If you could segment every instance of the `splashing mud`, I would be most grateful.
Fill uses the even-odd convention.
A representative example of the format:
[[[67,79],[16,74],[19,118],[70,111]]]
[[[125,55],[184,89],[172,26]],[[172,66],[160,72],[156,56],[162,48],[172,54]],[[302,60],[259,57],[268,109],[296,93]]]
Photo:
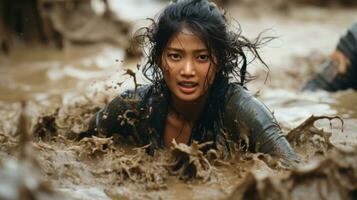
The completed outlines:
[[[9,200],[14,199],[34,199],[38,200],[47,199],[61,199],[64,197],[54,192],[53,188],[45,181],[40,172],[40,166],[36,159],[32,155],[34,153],[32,146],[29,142],[30,138],[27,128],[28,123],[24,111],[25,103],[22,103],[21,113],[19,117],[17,134],[19,138],[17,146],[18,148],[17,154],[18,160],[8,155],[2,156],[6,161],[0,160],[0,199],[4,199]],[[12,146],[14,145],[14,141],[10,141],[8,136],[3,135],[2,144]]]
[[[346,151],[334,149],[327,157],[320,161],[312,161],[303,166],[293,170],[284,176],[276,177],[267,176],[263,178],[259,178],[249,172],[242,182],[234,191],[229,199],[313,199],[352,199],[356,198],[357,186],[356,182],[357,178],[357,166],[356,162],[357,158],[357,148],[352,149],[354,150]]]
[[[322,155],[326,155],[327,151],[335,147],[335,145],[331,142],[330,137],[331,139],[332,134],[331,132],[327,132],[322,129],[319,129],[314,126],[315,122],[322,119],[326,119],[330,120],[330,125],[332,127],[331,120],[336,119],[340,120],[342,125],[341,124],[341,129],[343,132],[343,125],[344,123],[341,117],[335,116],[336,117],[323,116],[312,116],[307,119],[300,125],[289,132],[286,137],[287,139],[294,148],[297,151],[304,155],[309,156],[320,154]],[[302,151],[306,151],[303,154]]]
[[[208,160],[200,149],[212,143],[213,142],[204,143],[199,145],[195,140],[190,147],[186,145],[181,143],[178,145],[174,139],[173,143],[172,152],[174,159],[173,163],[168,166],[169,170],[172,174],[176,175],[180,178],[185,180],[192,179],[203,179],[203,181],[207,181],[210,177],[212,173],[213,168]]]
[[[25,59],[22,63],[4,59],[0,60],[0,92],[5,95],[0,96],[0,199],[90,199],[265,199],[356,199],[357,151],[357,123],[355,101],[357,95],[355,91],[332,94],[322,92],[310,93],[299,93],[301,85],[313,72],[318,71],[319,64],[334,47],[331,38],[338,38],[355,17],[355,9],[304,7],[291,7],[288,12],[279,13],[276,9],[272,14],[258,9],[232,6],[231,10],[235,18],[240,19],[245,35],[254,36],[257,30],[274,27],[280,37],[279,44],[273,43],[262,55],[271,67],[269,88],[259,78],[247,86],[253,93],[261,89],[259,97],[272,109],[292,146],[301,158],[301,163],[292,168],[285,167],[280,161],[266,154],[248,152],[246,148],[236,149],[231,158],[221,158],[219,150],[201,151],[206,144],[195,143],[191,146],[174,143],[171,149],[156,150],[152,156],[146,153],[148,146],[140,147],[130,145],[115,135],[108,137],[97,135],[78,140],[81,133],[87,129],[90,118],[111,99],[127,87],[129,82],[136,88],[142,81],[136,71],[135,66],[120,70],[110,66],[117,58],[118,52],[106,47],[98,51],[94,48],[89,51],[102,52],[100,57],[92,55],[84,58],[82,53],[65,53],[53,52],[49,55],[42,51],[39,53],[41,62]],[[28,54],[19,55],[13,60],[28,58]],[[15,102],[27,98],[26,106]],[[131,81],[123,82],[123,77],[133,77]],[[299,25],[304,27],[306,31],[296,31]],[[321,41],[310,36],[320,34]],[[248,143],[248,136],[243,134],[242,138]],[[82,61],[73,55],[80,54]],[[107,77],[116,70],[115,75]],[[258,75],[266,72],[256,71]],[[334,12],[334,18],[328,18]],[[47,59],[56,58],[53,62]],[[330,117],[337,115],[342,117]]]
[[[286,136],[300,156],[304,158],[303,164],[291,169],[286,168],[276,159],[261,153],[250,153],[243,149],[238,150],[231,159],[221,160],[217,152],[213,150],[204,153],[201,149],[210,143],[199,144],[195,142],[190,146],[173,142],[171,149],[157,150],[152,157],[146,153],[147,146],[139,148],[128,145],[120,139],[109,138],[94,136],[77,140],[79,132],[87,128],[85,124],[97,109],[96,105],[90,99],[54,109],[50,114],[38,116],[32,129],[32,142],[25,142],[37,152],[27,153],[27,157],[9,158],[9,154],[16,156],[18,150],[9,151],[22,143],[21,137],[17,139],[5,133],[0,134],[0,138],[3,143],[1,151],[1,171],[5,174],[14,174],[0,180],[0,184],[5,184],[9,178],[18,180],[13,172],[7,172],[9,166],[4,165],[4,161],[15,160],[8,163],[23,167],[24,173],[35,177],[38,183],[35,190],[31,190],[37,195],[46,190],[49,197],[64,195],[68,198],[81,199],[113,199],[168,198],[172,197],[177,198],[176,193],[185,193],[182,198],[192,197],[196,199],[206,198],[211,199],[224,198],[237,199],[288,198],[297,199],[306,195],[305,189],[311,191],[310,198],[334,197],[342,199],[351,199],[355,192],[357,148],[343,151],[337,148],[330,140],[331,134],[315,127],[313,123],[322,118],[334,119],[339,117],[311,117],[297,127],[291,130]],[[24,114],[20,114],[18,125],[18,132],[27,132],[23,122]],[[55,194],[54,188],[42,189],[45,179],[55,186]],[[6,186],[14,189],[24,186],[13,184]],[[23,176],[21,181],[29,180],[34,178]],[[203,187],[208,188],[205,194],[200,192]],[[29,170],[33,170],[39,173],[25,173]],[[89,196],[88,190],[95,193]],[[83,192],[75,194],[74,190]],[[9,195],[0,192],[0,195]]]

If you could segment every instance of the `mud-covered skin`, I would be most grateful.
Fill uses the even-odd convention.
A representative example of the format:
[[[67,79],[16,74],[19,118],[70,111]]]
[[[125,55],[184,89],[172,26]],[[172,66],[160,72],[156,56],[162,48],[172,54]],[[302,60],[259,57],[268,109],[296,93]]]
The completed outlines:
[[[339,65],[343,64],[340,59],[335,58],[331,58],[326,62],[324,63],[324,67],[323,71],[318,74],[304,86],[303,90],[307,90],[314,91],[320,89],[329,91],[333,91],[342,90],[350,88],[357,89],[357,78],[356,80],[357,72],[357,23],[356,23],[350,27],[346,35],[340,38],[336,51],[341,52],[343,56],[347,59],[349,64],[346,68],[346,71],[342,73],[339,70]]]
[[[250,94],[241,86],[235,83],[230,83],[226,93],[221,102],[225,104],[224,109],[223,127],[215,127],[222,130],[220,135],[214,136],[207,134],[200,134],[195,125],[192,131],[189,142],[190,145],[194,140],[200,143],[212,140],[218,145],[228,145],[229,141],[233,141],[238,142],[242,140],[252,149],[278,157],[283,159],[286,164],[292,164],[299,159],[284,136],[277,122],[272,114],[267,107]],[[146,86],[139,89],[137,95],[129,91],[117,97],[104,108],[97,113],[90,122],[89,131],[81,136],[87,136],[102,133],[106,135],[111,135],[117,133],[127,136],[132,136],[140,145],[151,144],[152,148],[164,147],[163,133],[167,111],[167,102],[162,94],[157,94],[154,87],[150,86]],[[126,113],[131,113],[131,115],[124,116]]]

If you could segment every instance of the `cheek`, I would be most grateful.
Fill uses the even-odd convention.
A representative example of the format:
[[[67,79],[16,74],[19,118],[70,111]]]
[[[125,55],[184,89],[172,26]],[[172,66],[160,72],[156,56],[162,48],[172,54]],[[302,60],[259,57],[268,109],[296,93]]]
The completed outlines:
[[[163,77],[166,83],[169,84],[170,82],[170,81],[174,80],[175,75],[175,71],[171,68],[166,65],[166,66],[161,68],[163,75]]]
[[[167,61],[162,63],[163,64],[161,68],[165,81],[167,82],[171,80],[175,80],[175,76],[176,78],[180,73],[180,67],[178,67],[178,65],[174,63],[171,63]]]

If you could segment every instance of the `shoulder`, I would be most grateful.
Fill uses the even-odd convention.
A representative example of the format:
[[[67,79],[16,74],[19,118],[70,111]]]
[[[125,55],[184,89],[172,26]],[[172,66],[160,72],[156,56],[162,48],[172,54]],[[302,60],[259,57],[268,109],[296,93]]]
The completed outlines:
[[[150,95],[152,89],[152,85],[145,85],[137,88],[137,90],[131,89],[126,90],[120,94],[110,101],[104,109],[104,111],[109,112],[119,112],[119,110],[125,110],[130,108],[134,108],[140,105],[148,95]]]
[[[137,88],[137,90],[133,89],[130,89],[126,90],[119,95],[118,97],[125,99],[129,99],[140,100],[144,98],[147,94],[152,93],[153,87],[153,85],[149,84],[151,85],[144,85]]]
[[[235,83],[230,83],[228,84],[228,88],[225,96],[226,102],[227,104],[229,101],[242,99],[246,98],[250,98],[254,96],[253,95],[249,93],[249,92],[246,88],[242,86],[238,83],[234,82]]]
[[[254,118],[258,116],[259,115],[263,116],[268,115],[270,116],[271,114],[270,110],[268,109],[266,105],[259,100],[245,88],[242,86],[236,83],[230,83],[227,91],[226,98],[225,110],[234,115],[237,115],[244,116],[247,118]]]
[[[246,89],[239,85],[231,85],[229,90],[230,96],[227,100],[225,108],[225,117],[227,125],[234,124],[230,126],[232,131],[237,131],[233,127],[238,127],[243,128],[247,130],[251,133],[250,137],[254,138],[259,135],[266,132],[266,130],[270,129],[276,131],[280,131],[278,124],[273,114],[267,106],[259,100],[252,94],[247,91]]]

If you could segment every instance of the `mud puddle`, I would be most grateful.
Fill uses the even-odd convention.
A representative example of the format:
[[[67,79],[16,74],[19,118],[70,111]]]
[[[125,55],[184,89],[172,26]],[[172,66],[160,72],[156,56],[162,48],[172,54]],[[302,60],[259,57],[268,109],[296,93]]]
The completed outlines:
[[[78,134],[87,129],[86,123],[102,103],[86,99],[55,109],[49,108],[43,113],[36,115],[28,109],[45,109],[41,106],[29,104],[24,108],[20,105],[14,105],[12,109],[8,109],[6,113],[13,113],[9,120],[13,124],[7,133],[3,128],[0,133],[1,147],[1,179],[0,184],[8,188],[12,188],[12,193],[0,193],[1,197],[7,199],[18,199],[17,194],[21,196],[23,191],[30,193],[37,199],[53,199],[63,196],[74,199],[159,199],[163,198],[184,199],[190,198],[197,199],[250,199],[252,196],[262,200],[267,195],[273,198],[299,198],[305,194],[305,188],[309,189],[312,198],[325,197],[329,199],[351,199],[356,191],[356,156],[357,150],[354,146],[347,150],[343,150],[335,146],[331,141],[332,133],[316,128],[315,123],[323,119],[341,124],[341,118],[319,117],[311,117],[295,128],[286,132],[287,138],[302,159],[302,163],[295,168],[288,168],[279,161],[274,159],[267,155],[258,153],[250,153],[243,149],[237,149],[232,159],[219,159],[219,152],[213,151],[204,154],[200,149],[206,145],[194,143],[190,146],[174,143],[173,148],[156,151],[152,157],[145,152],[145,147],[130,146],[119,138],[105,138],[94,136],[77,141]],[[25,123],[32,119],[32,123]],[[26,182],[31,181],[34,186]],[[277,191],[273,195],[270,191]],[[29,128],[26,124],[32,124]],[[332,186],[334,190],[328,190]],[[44,184],[47,188],[42,188]],[[50,185],[46,184],[48,180]]]
[[[266,70],[253,63],[251,70],[260,77],[249,84],[248,88],[260,98],[274,113],[285,133],[303,162],[295,168],[289,169],[279,162],[266,155],[249,153],[239,148],[231,159],[221,159],[213,152],[204,155],[200,150],[201,143],[190,147],[178,144],[172,148],[158,151],[152,156],[147,155],[144,147],[131,146],[119,138],[109,138],[95,137],[77,140],[78,134],[87,128],[88,121],[93,114],[115,96],[134,84],[125,73],[127,67],[135,71],[137,61],[123,61],[122,50],[107,46],[73,49],[66,52],[50,52],[39,49],[30,56],[25,51],[0,60],[0,92],[5,95],[0,95],[0,199],[26,199],[29,195],[34,199],[267,199],[352,199],[356,196],[357,130],[357,110],[355,106],[356,91],[348,91],[332,94],[324,92],[304,93],[299,91],[303,83],[319,65],[335,44],[330,38],[338,38],[355,18],[355,9],[304,7],[294,8],[288,12],[262,12],[262,7],[250,13],[251,7],[231,7],[231,14],[241,22],[244,35],[255,35],[263,29],[272,28],[274,33],[279,33],[280,39],[264,48],[261,54],[271,67],[270,78],[264,83]],[[343,126],[340,119],[316,119],[311,116],[338,116],[342,118]],[[310,35],[320,34],[321,40],[317,40]],[[335,13],[333,20],[329,17],[331,12]],[[21,100],[25,101],[26,106],[22,108]],[[306,31],[299,31],[303,26]]]

